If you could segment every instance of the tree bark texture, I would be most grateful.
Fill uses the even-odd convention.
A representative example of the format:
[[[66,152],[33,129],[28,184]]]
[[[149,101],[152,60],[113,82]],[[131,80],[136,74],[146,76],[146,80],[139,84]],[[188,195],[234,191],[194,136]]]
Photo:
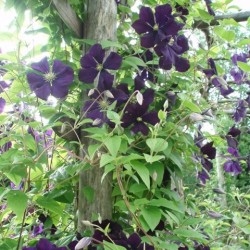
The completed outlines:
[[[92,166],[90,170],[80,172],[78,210],[78,231],[82,233],[86,226],[81,221],[86,220],[91,221],[99,215],[103,219],[111,219],[112,215],[112,175],[107,175],[101,183],[101,181],[104,171],[104,169],[97,166]],[[117,8],[115,0],[85,0],[86,6],[86,18],[84,22],[83,38],[88,39],[92,39],[99,43],[102,40],[116,40],[117,11]],[[87,189],[94,190],[94,197],[92,201],[88,201],[83,192]],[[91,143],[91,140],[87,139],[82,133],[81,138],[86,150]],[[87,52],[87,46],[83,48],[83,52]]]

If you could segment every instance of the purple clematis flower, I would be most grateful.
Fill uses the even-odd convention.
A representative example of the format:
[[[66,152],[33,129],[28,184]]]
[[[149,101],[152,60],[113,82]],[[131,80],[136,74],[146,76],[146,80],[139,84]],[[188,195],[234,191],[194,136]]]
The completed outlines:
[[[174,17],[172,14],[172,7],[169,4],[161,5],[155,8],[155,15],[150,7],[141,7],[139,15],[139,19],[135,21],[132,25],[136,32],[140,35],[141,46],[147,48],[151,48],[165,39],[169,36],[173,36],[177,35],[184,25],[180,23],[176,22]]]
[[[58,247],[54,244],[52,243],[48,240],[44,238],[41,238],[37,243],[35,247],[23,247],[22,250],[67,250],[67,247]]]
[[[184,72],[188,70],[190,67],[189,60],[180,56],[189,49],[188,41],[186,37],[184,35],[180,35],[178,36],[170,36],[160,43],[155,47],[155,50],[157,54],[160,58],[159,63],[159,67],[166,70],[170,70],[174,64],[176,70],[180,72]]]
[[[6,103],[5,99],[1,97],[0,98],[0,114],[3,113]]]
[[[132,125],[131,132],[134,134],[141,132],[143,135],[147,135],[149,133],[149,129],[147,125],[146,124],[156,125],[159,121],[158,114],[156,111],[147,112],[148,106],[144,105],[134,104],[129,104],[126,109],[125,113],[122,118],[122,126],[126,128]]]
[[[217,148],[213,147],[213,142],[209,142],[211,143],[208,143],[201,147],[201,151],[205,156],[206,154],[207,158],[212,159],[214,159],[216,155],[216,149]]]
[[[213,59],[211,58],[208,59],[208,64],[210,67],[210,69],[204,69],[202,70],[204,74],[205,74],[215,87],[219,89],[222,96],[223,95],[225,97],[233,92],[234,90],[229,86],[228,85],[226,81],[223,77],[219,76],[217,71],[216,66]]]
[[[130,235],[128,239],[128,244],[130,248],[127,249],[140,250],[154,250],[154,247],[149,245],[150,244],[142,243],[140,236],[136,233],[134,233]]]
[[[234,176],[235,176],[241,173],[242,171],[242,169],[238,161],[236,160],[229,160],[225,162],[224,165],[224,169],[225,171],[230,173]]]
[[[98,78],[98,83],[97,88],[102,91],[105,89],[111,89],[114,80],[114,76],[110,74],[108,70],[117,70],[121,66],[122,58],[121,56],[114,52],[111,52],[105,60],[104,61],[105,55],[105,51],[100,44],[95,44],[90,48],[89,52],[82,57],[80,61],[82,69],[80,69],[79,74],[79,80],[85,83],[93,83],[97,76]]]
[[[43,100],[47,100],[50,94],[55,97],[61,99],[66,97],[68,93],[70,84],[72,83],[74,77],[74,73],[72,68],[64,64],[58,60],[54,60],[52,66],[50,66],[47,58],[43,58],[40,62],[31,64],[31,68],[35,71],[27,73],[27,79],[31,90],[34,91],[37,97]]]
[[[237,104],[237,106],[234,114],[233,115],[233,119],[236,121],[234,122],[239,122],[245,117],[247,113],[248,103],[244,100],[239,100]]]

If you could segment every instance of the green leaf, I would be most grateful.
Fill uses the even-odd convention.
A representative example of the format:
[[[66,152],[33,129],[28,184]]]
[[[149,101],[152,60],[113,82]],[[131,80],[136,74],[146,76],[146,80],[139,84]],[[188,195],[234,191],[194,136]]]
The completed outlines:
[[[112,136],[114,137],[110,137],[105,140],[104,143],[107,148],[112,156],[115,157],[116,157],[118,152],[120,148],[121,142],[121,137],[117,136]]]
[[[250,72],[250,65],[249,65],[246,63],[239,61],[237,61],[237,65],[238,65],[240,69],[246,72]]]
[[[167,148],[168,144],[164,139],[160,138],[150,138],[146,140],[146,143],[152,152],[156,152],[157,153],[163,151]]]
[[[136,69],[138,69],[138,66],[147,67],[146,63],[141,59],[137,57],[131,56],[126,57],[123,61],[123,65],[127,66],[131,66]]]
[[[19,190],[12,190],[6,194],[7,198],[7,202],[8,206],[17,216],[20,220],[23,217],[24,213],[25,210],[27,206],[28,198],[26,194]]]
[[[113,244],[104,240],[103,242],[104,250],[112,250],[110,249],[115,250],[125,250],[127,249],[122,246]]]
[[[150,176],[149,171],[146,166],[142,163],[138,161],[132,161],[131,164],[132,167],[138,174],[148,189],[150,189]]]
[[[100,167],[102,167],[111,162],[116,158],[108,154],[102,154],[101,156],[100,163]]]
[[[153,231],[159,223],[161,219],[161,210],[159,208],[155,207],[148,206],[141,209],[141,213],[151,230]]]
[[[204,235],[198,232],[191,229],[176,229],[172,232],[175,232],[173,233],[181,237],[190,238],[195,239],[204,240]]]
[[[182,103],[183,106],[194,112],[201,113],[201,110],[197,105],[190,101],[186,100],[185,99]]]
[[[88,149],[88,153],[91,160],[92,160],[95,155],[96,152],[100,146],[100,144],[93,144],[89,145]]]
[[[210,20],[214,19],[214,17],[210,15],[207,11],[200,9],[198,9],[199,14],[202,18],[202,20],[207,21],[212,21]]]
[[[122,49],[123,47],[120,43],[116,41],[104,40],[100,42],[100,43],[103,49],[104,48],[113,47],[120,48]]]
[[[39,205],[39,206],[48,210],[57,214],[62,215],[63,211],[62,208],[59,203],[54,200],[50,198],[44,197],[39,197],[36,201],[37,205]]]
[[[151,163],[158,161],[165,158],[165,156],[161,155],[154,155],[154,156],[147,154],[143,154],[145,158],[146,162]]]
[[[152,206],[163,207],[176,211],[182,213],[184,213],[183,209],[177,205],[181,204],[179,203],[168,200],[164,198],[160,198],[158,199],[154,199],[150,200],[149,204]]]
[[[84,186],[83,191],[82,189],[84,195],[88,202],[91,202],[89,203],[93,202],[95,193],[93,188],[89,186],[85,187]]]
[[[217,26],[214,28],[214,32],[220,37],[224,40],[228,41],[229,42],[233,41],[235,38],[235,33],[233,31],[227,30],[221,27],[222,26]]]
[[[37,149],[37,145],[33,137],[29,134],[25,134],[24,137],[24,142],[26,147],[27,145],[28,149],[30,149],[35,152]]]
[[[107,110],[107,115],[108,119],[115,123],[116,124],[120,124],[121,122],[120,120],[121,118],[119,114],[111,110]]]

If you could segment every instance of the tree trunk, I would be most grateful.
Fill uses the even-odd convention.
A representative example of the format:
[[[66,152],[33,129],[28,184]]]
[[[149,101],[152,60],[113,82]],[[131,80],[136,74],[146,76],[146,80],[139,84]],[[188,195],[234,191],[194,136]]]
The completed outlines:
[[[80,172],[78,210],[78,232],[82,233],[86,226],[82,222],[84,219],[89,221],[96,220],[98,216],[104,219],[111,219],[112,215],[112,175],[107,175],[101,184],[101,178],[105,169],[93,166],[90,170]],[[116,40],[117,11],[117,8],[115,0],[86,0],[86,18],[84,22],[83,38],[88,39],[92,39],[99,43],[102,40]],[[92,201],[87,200],[87,198],[84,194],[86,190],[94,190],[94,196]],[[84,144],[84,147],[87,149],[91,142],[82,133],[81,139]],[[85,47],[83,53],[87,52],[87,47]]]

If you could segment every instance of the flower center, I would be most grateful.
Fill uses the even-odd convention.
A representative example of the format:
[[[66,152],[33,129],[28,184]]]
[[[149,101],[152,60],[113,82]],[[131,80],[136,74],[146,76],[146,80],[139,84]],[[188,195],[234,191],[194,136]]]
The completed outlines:
[[[142,118],[141,117],[137,117],[137,121],[140,122],[142,121]]]
[[[107,110],[110,105],[110,103],[107,99],[103,99],[98,102],[98,103],[101,110]]]
[[[173,46],[175,41],[173,37],[171,37],[168,43],[168,45]]]
[[[51,71],[49,72],[45,74],[44,73],[44,78],[46,82],[52,83],[56,78],[56,74],[53,72]]]
[[[158,26],[156,23],[153,27],[153,30],[157,31],[159,27]]]
[[[103,69],[103,65],[101,64],[97,64],[96,68],[99,72],[100,71]]]

